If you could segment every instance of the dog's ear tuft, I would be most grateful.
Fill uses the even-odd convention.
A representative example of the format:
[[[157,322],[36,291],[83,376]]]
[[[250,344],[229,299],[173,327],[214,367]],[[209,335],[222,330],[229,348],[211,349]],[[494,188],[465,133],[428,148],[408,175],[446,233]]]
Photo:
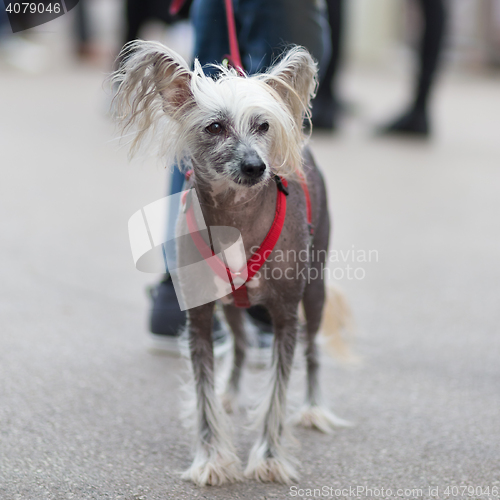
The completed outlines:
[[[193,97],[190,89],[191,79],[191,73],[187,64],[181,56],[158,42],[133,41],[125,46],[119,57],[122,61],[119,70],[112,75],[112,82],[118,86],[114,100],[114,111],[116,119],[120,122],[124,132],[132,126],[136,127],[136,136],[132,143],[131,154],[135,152],[142,141],[150,130],[154,128],[160,119],[166,115],[176,120],[193,101]]]
[[[299,45],[289,50],[284,57],[269,70],[265,77],[265,82],[269,85],[274,88],[289,108],[297,124],[301,128],[304,117],[309,111],[311,101],[315,94],[317,85],[317,65],[307,50]]]
[[[178,109],[191,100],[192,96],[190,88],[191,74],[184,60],[174,52],[161,55],[157,61],[155,61],[153,68],[157,88],[164,101],[164,109],[167,114],[174,116]],[[174,54],[181,60],[179,61],[171,56]]]
[[[138,40],[127,44],[123,49],[119,57],[122,61],[120,68],[113,76],[113,80],[119,84],[116,98],[123,103],[128,103],[134,112],[139,108],[144,108],[144,104],[151,104],[151,100],[162,96],[165,111],[171,115],[191,97],[190,85],[191,73],[187,64],[181,56],[160,43],[142,41]]]

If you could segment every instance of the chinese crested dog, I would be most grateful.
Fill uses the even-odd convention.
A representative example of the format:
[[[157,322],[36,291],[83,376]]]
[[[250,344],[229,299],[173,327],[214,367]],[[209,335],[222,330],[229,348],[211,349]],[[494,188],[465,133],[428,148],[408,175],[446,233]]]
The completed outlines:
[[[118,84],[115,109],[124,129],[135,128],[132,152],[154,131],[161,154],[179,165],[188,161],[193,167],[187,185],[195,189],[207,226],[230,226],[240,230],[248,260],[252,257],[251,250],[262,245],[275,221],[279,196],[286,195],[286,212],[278,238],[260,263],[268,279],[256,272],[245,284],[244,305],[264,305],[270,313],[274,332],[272,375],[267,395],[261,406],[260,432],[244,472],[231,440],[227,411],[231,411],[239,389],[246,344],[243,311],[232,293],[222,300],[225,317],[234,335],[234,357],[232,371],[222,398],[216,395],[214,384],[214,362],[211,333],[214,301],[187,310],[191,360],[196,388],[196,443],[194,461],[183,477],[201,485],[218,485],[246,478],[287,483],[297,478],[294,462],[283,446],[286,412],[287,391],[299,327],[299,307],[302,303],[305,319],[304,337],[307,374],[305,403],[296,420],[300,424],[327,432],[346,423],[322,406],[318,382],[319,359],[315,338],[319,330],[325,304],[324,269],[330,226],[324,182],[304,141],[303,124],[309,117],[309,106],[315,91],[317,66],[308,52],[300,47],[293,47],[265,73],[248,76],[223,66],[217,67],[217,77],[206,76],[197,60],[193,72],[179,55],[159,43],[136,41],[126,47],[121,68],[113,77]],[[289,272],[290,262],[272,256],[310,253],[312,247],[323,259],[301,259],[293,263],[293,272]]]

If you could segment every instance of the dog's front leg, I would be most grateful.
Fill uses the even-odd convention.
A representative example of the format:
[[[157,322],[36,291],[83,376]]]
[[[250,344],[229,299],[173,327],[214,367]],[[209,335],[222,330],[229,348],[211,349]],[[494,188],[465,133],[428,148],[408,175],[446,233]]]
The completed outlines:
[[[227,383],[224,391],[221,396],[221,400],[224,407],[228,413],[232,413],[235,409],[240,388],[241,374],[245,358],[246,340],[243,318],[243,311],[232,305],[226,305],[224,308],[224,314],[233,334],[234,343],[233,354],[233,364],[230,377]]]
[[[262,434],[252,449],[245,473],[247,477],[266,482],[274,481],[284,483],[289,483],[297,478],[294,466],[287,457],[282,445],[282,438],[286,415],[286,405],[287,387],[291,371],[296,340],[298,321],[297,314],[298,304],[287,304],[286,311],[277,309],[283,309],[283,305],[276,304],[277,307],[270,307],[275,335],[273,353],[273,377],[271,382],[270,391],[262,407],[264,418]]]
[[[234,482],[241,478],[241,465],[232,445],[230,431],[230,423],[215,393],[214,384],[214,363],[211,330],[214,302],[188,310],[188,324],[191,359],[196,389],[196,439],[195,458],[190,468],[183,474],[183,478],[190,480],[199,485],[220,485],[225,483]]]

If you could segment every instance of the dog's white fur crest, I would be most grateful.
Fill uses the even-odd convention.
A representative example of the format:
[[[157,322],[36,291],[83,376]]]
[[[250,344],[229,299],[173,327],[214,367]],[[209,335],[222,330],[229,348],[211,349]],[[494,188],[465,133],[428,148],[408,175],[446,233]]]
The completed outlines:
[[[302,149],[304,142],[302,127],[304,117],[308,117],[311,98],[315,95],[317,65],[306,50],[300,47],[293,48],[267,73],[250,76],[238,74],[234,69],[218,66],[219,76],[215,79],[205,75],[198,61],[194,65],[194,71],[190,71],[186,62],[178,54],[157,42],[133,41],[122,50],[123,65],[111,78],[119,86],[115,98],[115,113],[124,131],[135,129],[135,136],[131,144],[131,155],[138,151],[140,144],[159,144],[159,154],[166,158],[167,162],[176,162],[179,166],[186,157],[195,156],[200,146],[194,129],[200,133],[224,111],[230,118],[236,133],[246,141],[269,162],[267,166],[272,172],[286,177],[302,170]],[[269,132],[264,138],[248,132],[253,116],[269,123]],[[205,165],[206,175],[215,180],[221,178]]]

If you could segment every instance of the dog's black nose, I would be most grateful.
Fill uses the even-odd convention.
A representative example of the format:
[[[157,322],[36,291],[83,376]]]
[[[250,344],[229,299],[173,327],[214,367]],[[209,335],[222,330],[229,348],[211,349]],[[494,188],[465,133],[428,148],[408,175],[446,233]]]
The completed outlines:
[[[241,170],[244,175],[248,178],[253,179],[257,179],[261,177],[264,173],[266,169],[266,166],[262,160],[258,155],[252,155],[246,157],[243,162],[241,166]]]

